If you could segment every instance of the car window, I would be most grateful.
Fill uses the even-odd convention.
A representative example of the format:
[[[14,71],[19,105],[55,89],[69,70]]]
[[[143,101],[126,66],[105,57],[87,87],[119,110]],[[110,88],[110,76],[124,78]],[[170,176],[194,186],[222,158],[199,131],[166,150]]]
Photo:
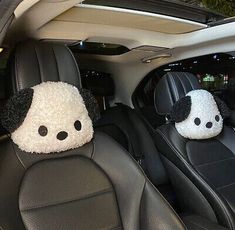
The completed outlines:
[[[154,107],[154,95],[153,97],[155,87],[162,76],[168,72],[174,71],[181,72],[189,72],[194,74],[197,78],[203,88],[218,96],[225,101],[228,106],[233,110],[235,110],[235,52],[230,52],[226,53],[218,53],[187,59],[171,63],[160,67],[154,70],[146,76],[136,89],[132,97],[134,106],[142,111],[147,107]]]

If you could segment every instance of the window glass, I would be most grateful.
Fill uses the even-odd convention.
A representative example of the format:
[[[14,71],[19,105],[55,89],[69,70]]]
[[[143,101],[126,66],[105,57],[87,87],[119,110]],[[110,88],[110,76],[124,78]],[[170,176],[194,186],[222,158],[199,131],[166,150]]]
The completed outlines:
[[[156,85],[161,77],[166,73],[172,71],[185,72],[189,72],[194,74],[198,79],[202,87],[207,90],[218,96],[227,103],[227,104],[231,109],[235,110],[235,52],[231,52],[227,53],[219,53],[197,57],[175,62],[168,64],[156,69],[146,76],[144,80],[140,84],[133,95],[133,99],[138,99],[137,101],[142,102],[137,105],[138,107],[153,106],[153,93]],[[136,105],[136,103],[132,102]]]

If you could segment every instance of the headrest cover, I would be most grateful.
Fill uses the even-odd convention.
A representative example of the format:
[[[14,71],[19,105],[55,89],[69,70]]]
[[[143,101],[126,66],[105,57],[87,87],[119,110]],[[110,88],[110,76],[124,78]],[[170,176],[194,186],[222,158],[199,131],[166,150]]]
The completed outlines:
[[[1,117],[2,126],[11,133],[11,137],[14,143],[18,145],[21,150],[33,153],[48,153],[59,152],[79,147],[90,141],[93,136],[93,130],[92,123],[82,97],[77,88],[66,83],[60,82],[45,82],[30,88],[24,89],[15,94],[7,103]]]
[[[16,47],[10,58],[10,63],[11,81],[9,81],[9,90],[11,94],[13,94],[22,89],[31,87],[46,81],[61,81],[66,82],[75,86],[80,89],[81,85],[81,82],[79,70],[75,59],[73,55],[66,45],[50,42],[43,42],[30,40],[23,42],[19,43]]]
[[[154,100],[156,112],[160,115],[169,115],[171,109],[175,102],[186,95],[189,91],[197,89],[200,89],[201,87],[198,80],[196,76],[190,73],[184,72],[169,72],[162,77],[156,87],[154,94]]]
[[[206,139],[214,137],[218,135],[222,131],[223,125],[223,119],[229,116],[229,110],[225,103],[218,98],[213,96],[212,94],[205,90],[193,90],[188,93],[183,97],[176,102],[173,107],[170,114],[172,121],[174,121],[176,129],[183,137],[191,139]]]

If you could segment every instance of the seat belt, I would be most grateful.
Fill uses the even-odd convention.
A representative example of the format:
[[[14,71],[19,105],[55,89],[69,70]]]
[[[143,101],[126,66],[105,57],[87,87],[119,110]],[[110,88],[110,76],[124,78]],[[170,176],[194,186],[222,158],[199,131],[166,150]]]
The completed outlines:
[[[141,150],[141,146],[139,144],[138,140],[136,140],[135,130],[132,129],[136,127],[133,125],[131,126],[129,122],[132,122],[130,118],[128,110],[130,109],[132,109],[127,106],[121,103],[116,103],[120,108],[123,114],[127,117],[128,117],[128,121],[126,125],[127,125],[129,130],[133,130],[133,132],[128,132],[129,138],[131,139],[130,143],[132,150],[133,156],[140,166],[145,170],[145,166],[144,161],[145,156],[143,152]],[[134,141],[137,144],[133,145]]]

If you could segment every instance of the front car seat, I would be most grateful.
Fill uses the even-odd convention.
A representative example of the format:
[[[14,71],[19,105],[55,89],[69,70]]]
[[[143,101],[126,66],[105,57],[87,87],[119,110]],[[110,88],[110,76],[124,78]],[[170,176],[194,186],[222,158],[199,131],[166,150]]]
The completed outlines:
[[[79,148],[63,152],[59,154],[31,154],[21,151],[7,136],[0,144],[0,188],[0,225],[2,229],[112,229],[186,229],[181,221],[170,206],[152,185],[130,155],[114,141],[103,133],[96,133],[92,141]],[[16,65],[12,90],[17,90],[32,86],[42,81],[63,79],[71,84],[78,86],[80,81],[77,66],[67,47],[50,43],[29,42],[19,45],[24,47],[24,52],[16,47],[16,53],[12,56],[17,58],[17,69]],[[68,70],[63,69],[64,63],[75,67]],[[54,69],[52,73],[47,68]],[[46,66],[42,63],[51,63]],[[46,74],[48,70],[52,74]],[[17,49],[22,52],[17,53]],[[68,57],[65,61],[63,57]]]
[[[184,211],[202,216],[214,222],[216,222],[231,229],[235,229],[235,156],[234,158],[235,148],[234,141],[235,135],[234,131],[231,127],[224,126],[223,130],[217,137],[205,140],[192,140],[184,138],[178,133],[173,123],[167,120],[165,124],[155,130],[155,143],[161,154],[168,172],[171,178],[171,180],[180,199],[180,203]],[[169,118],[170,111],[174,103],[190,91],[196,89],[200,89],[200,85],[197,78],[193,74],[180,72],[171,72],[163,76],[155,90],[155,105],[157,113],[164,115]]]

